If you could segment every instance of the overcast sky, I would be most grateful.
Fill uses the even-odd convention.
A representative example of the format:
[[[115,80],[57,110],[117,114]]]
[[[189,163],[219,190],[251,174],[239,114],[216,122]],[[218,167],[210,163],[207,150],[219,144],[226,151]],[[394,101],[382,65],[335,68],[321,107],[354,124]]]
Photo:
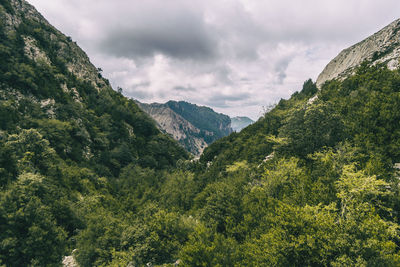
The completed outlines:
[[[214,110],[233,116],[242,115],[257,119],[264,108],[276,102],[281,98],[287,98],[294,92],[300,90],[304,81],[309,78],[315,80],[326,64],[343,49],[365,38],[400,17],[400,1],[396,0],[264,0],[76,0],[28,0],[56,27],[75,41],[85,50],[94,64],[103,69],[103,76],[109,79],[114,88],[122,87],[124,95],[146,102],[165,102],[169,100],[184,100],[195,104],[211,106]]]

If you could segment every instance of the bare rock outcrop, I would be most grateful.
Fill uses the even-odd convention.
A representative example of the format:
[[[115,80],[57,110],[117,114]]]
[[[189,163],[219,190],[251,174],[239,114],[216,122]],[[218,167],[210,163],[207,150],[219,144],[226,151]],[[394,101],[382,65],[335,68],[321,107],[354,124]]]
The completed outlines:
[[[101,77],[101,71],[94,66],[87,55],[71,38],[64,35],[54,27],[31,5],[27,1],[11,0],[8,4],[13,8],[13,12],[0,12],[0,18],[8,35],[12,36],[15,35],[22,22],[27,20],[37,24],[38,29],[46,29],[46,31],[42,30],[41,31],[44,35],[43,37],[51,43],[51,45],[58,48],[56,56],[58,60],[64,63],[69,71],[79,79],[89,82],[99,91],[103,88],[110,87],[109,83]],[[44,50],[40,49],[36,36],[30,35],[23,36],[25,47],[25,54],[31,59],[35,61],[39,60],[49,65],[54,64]]]
[[[153,118],[157,125],[159,129],[165,132],[170,135],[182,145],[190,152],[195,155],[200,155],[207,146],[207,144],[204,139],[199,136],[200,130],[166,105],[157,103],[150,104],[146,104],[137,102],[141,109]]]
[[[358,43],[344,50],[329,63],[318,77],[316,83],[318,88],[320,88],[324,82],[334,79],[343,79],[353,73],[356,67],[357,67],[363,62],[367,60],[374,64],[384,63],[391,69],[397,68],[400,64],[399,62],[400,58],[400,18],[387,26],[378,32]]]

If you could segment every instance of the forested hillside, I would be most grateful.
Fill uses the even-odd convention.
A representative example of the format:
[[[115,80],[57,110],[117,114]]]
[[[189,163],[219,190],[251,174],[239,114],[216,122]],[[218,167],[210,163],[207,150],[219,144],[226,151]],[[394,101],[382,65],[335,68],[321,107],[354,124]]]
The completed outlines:
[[[123,185],[121,178],[131,176],[135,172],[158,179],[155,173],[174,166],[178,160],[188,158],[187,153],[169,137],[160,132],[149,117],[139,109],[135,103],[112,90],[108,82],[90,62],[85,53],[74,43],[51,26],[26,1],[0,1],[0,185],[1,189],[0,204],[0,261],[7,266],[42,266],[60,263],[62,255],[67,255],[76,247],[84,247],[80,252],[90,265],[95,261],[97,252],[84,243],[91,242],[87,235],[101,235],[107,229],[97,224],[112,223],[106,216],[130,217],[122,212],[119,197],[128,201],[123,192],[128,184]],[[97,225],[101,231],[94,230]],[[129,210],[134,210],[134,206],[130,206]],[[141,190],[136,188],[138,195]]]
[[[311,80],[306,81],[302,89],[278,104],[255,123],[241,131],[220,139],[205,150],[199,161],[189,161],[186,153],[173,140],[159,132],[151,121],[134,103],[113,90],[97,70],[85,60],[84,53],[70,40],[52,27],[25,1],[2,1],[0,7],[0,94],[0,266],[60,266],[63,256],[72,254],[81,266],[143,266],[147,265],[182,266],[400,266],[399,235],[399,171],[393,167],[400,161],[400,70],[388,70],[384,65],[363,63],[353,75],[341,81],[327,81],[319,91]]]

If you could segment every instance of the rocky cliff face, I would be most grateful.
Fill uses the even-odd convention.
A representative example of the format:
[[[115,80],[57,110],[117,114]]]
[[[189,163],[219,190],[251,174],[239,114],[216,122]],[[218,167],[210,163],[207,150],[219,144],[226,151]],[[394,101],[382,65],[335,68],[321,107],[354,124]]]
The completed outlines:
[[[216,113],[211,109],[207,107],[202,107],[182,101],[178,102],[174,101],[170,101],[164,104],[155,103],[148,104],[137,102],[142,109],[155,120],[159,128],[170,135],[176,140],[188,151],[197,156],[200,155],[207,146],[216,140],[231,133],[232,131],[229,117],[225,115]]]
[[[329,63],[318,77],[316,82],[319,89],[323,83],[329,80],[336,79],[341,79],[353,73],[354,69],[366,60],[370,61],[374,64],[382,63],[387,65],[391,70],[399,66],[400,52],[400,19],[393,22],[378,32],[358,43],[344,50]]]
[[[164,104],[155,103],[151,104],[138,103],[141,108],[156,121],[158,128],[163,131],[170,135],[182,145],[190,152],[195,155],[200,155],[204,149],[207,145],[203,138],[199,137],[200,130],[194,126],[180,115],[176,113]]]

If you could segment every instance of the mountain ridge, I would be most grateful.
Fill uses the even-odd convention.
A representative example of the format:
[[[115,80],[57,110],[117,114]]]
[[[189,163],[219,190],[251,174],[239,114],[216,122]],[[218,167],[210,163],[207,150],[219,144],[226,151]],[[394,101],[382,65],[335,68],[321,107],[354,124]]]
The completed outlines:
[[[334,59],[330,61],[324,69],[319,75],[316,82],[318,88],[320,88],[324,82],[334,79],[342,79],[354,73],[355,68],[365,61],[370,61],[374,64],[379,64],[381,63],[387,65],[389,69],[396,69],[400,64],[400,19],[397,19],[374,34],[355,44],[341,51]]]
[[[66,68],[78,78],[88,81],[98,90],[105,87],[112,88],[107,80],[102,78],[99,70],[91,63],[89,58],[85,52],[74,42],[68,37],[63,34],[49,23],[32,5],[25,1],[11,0],[9,5],[13,8],[18,10],[24,16],[18,16],[18,14],[3,13],[3,17],[5,22],[5,32],[14,31],[27,19],[37,22],[39,24],[46,25],[46,31],[42,32],[45,36],[41,36],[41,40],[33,39],[27,35],[24,41],[26,48],[26,52],[27,56],[34,60],[43,60],[43,53],[39,47],[37,47],[38,42],[46,43],[46,39],[51,41],[57,39],[61,40],[57,44],[57,50],[53,56],[66,65]],[[35,33],[38,38],[41,32]],[[49,64],[49,59],[44,59]]]
[[[160,129],[169,134],[183,146],[188,151],[197,156],[199,156],[207,146],[216,140],[227,135],[231,132],[230,120],[228,116],[223,114],[214,112],[210,107],[200,106],[183,101],[169,101],[163,104],[157,103],[146,104],[136,101],[141,108],[155,120],[159,128]]]

